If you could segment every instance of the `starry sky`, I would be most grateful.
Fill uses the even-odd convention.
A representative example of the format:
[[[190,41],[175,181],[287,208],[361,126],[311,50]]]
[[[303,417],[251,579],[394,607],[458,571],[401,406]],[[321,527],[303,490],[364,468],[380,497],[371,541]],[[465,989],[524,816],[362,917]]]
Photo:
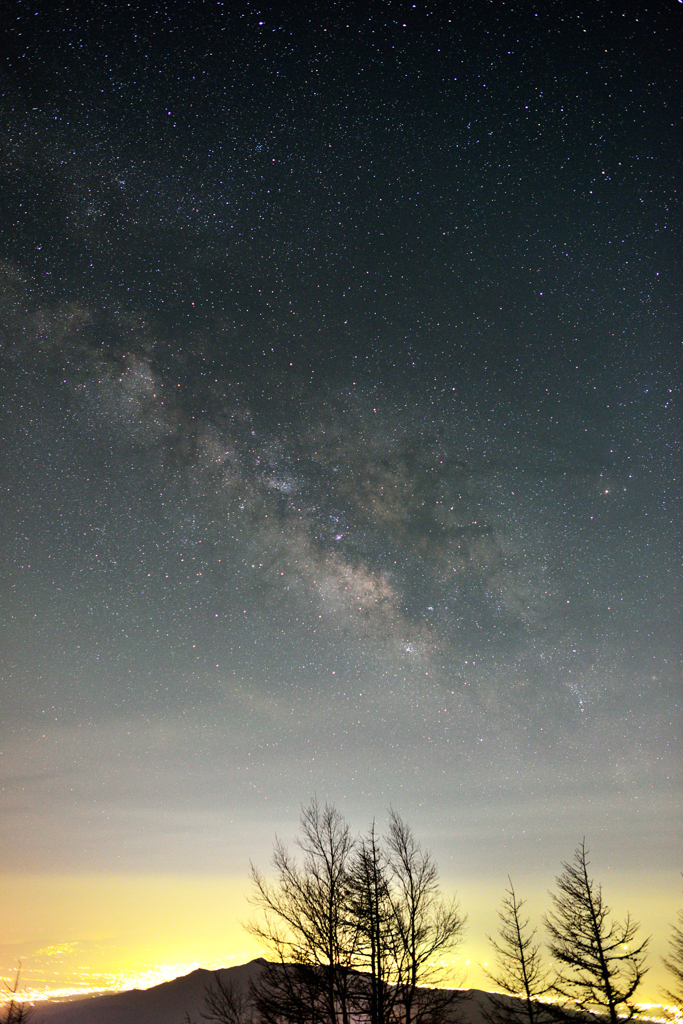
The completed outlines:
[[[546,890],[583,835],[615,913],[631,909],[655,937],[645,997],[657,999],[668,924],[681,897],[681,621],[681,308],[680,217],[683,6],[497,2],[233,3],[52,5],[15,0],[3,16],[0,133],[0,601],[2,973],[19,960],[34,991],[121,983],[183,966],[228,964],[255,952],[243,930],[249,858],[266,867],[275,832],[290,842],[309,798],[333,801],[358,830],[396,808],[438,859],[445,886],[457,889],[471,925],[458,964],[473,985],[509,873],[537,917],[547,908]]]

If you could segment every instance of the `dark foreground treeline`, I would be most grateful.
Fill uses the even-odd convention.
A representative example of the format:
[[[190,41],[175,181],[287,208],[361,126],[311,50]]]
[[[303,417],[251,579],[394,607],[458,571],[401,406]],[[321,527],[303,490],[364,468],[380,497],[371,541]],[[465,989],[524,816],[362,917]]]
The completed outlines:
[[[252,864],[253,900],[260,916],[249,928],[265,945],[276,962],[266,962],[247,992],[217,978],[207,991],[203,1020],[215,1024],[440,1024],[458,1020],[463,993],[440,987],[447,971],[440,962],[454,953],[463,938],[465,919],[456,900],[442,895],[436,863],[397,814],[391,812],[388,832],[379,837],[373,825],[365,836],[354,837],[339,811],[314,801],[302,811],[297,858],[277,840],[273,853],[274,880],[270,881]],[[623,923],[613,921],[600,886],[589,877],[587,850],[583,841],[558,878],[550,912],[543,918],[555,971],[545,968],[539,943],[511,881],[501,904],[499,933],[491,938],[495,964],[488,976],[496,988],[519,998],[491,997],[484,1015],[489,1024],[544,1024],[596,1014],[614,1024],[632,1018],[637,1011],[632,1000],[646,971],[645,961],[648,939],[637,939],[638,925],[628,916]],[[676,983],[666,997],[683,1003],[683,929],[674,926],[671,955],[665,962]]]
[[[463,938],[465,918],[456,900],[442,895],[436,864],[400,817],[392,812],[387,833],[379,836],[373,826],[366,835],[355,838],[337,809],[313,802],[302,813],[296,856],[276,841],[271,881],[252,866],[253,900],[259,915],[250,930],[268,947],[270,959],[208,975],[204,970],[153,989],[36,1008],[34,1024],[180,1024],[185,1009],[185,1024],[517,1024],[580,1024],[593,1016],[608,1024],[631,1019],[636,1011],[632,1000],[644,975],[648,940],[639,940],[635,921],[614,922],[599,885],[590,878],[587,852],[583,841],[558,877],[544,923],[554,970],[544,966],[540,943],[523,912],[523,904],[510,881],[499,912],[500,926],[494,938],[490,980],[506,996],[444,989],[447,968],[439,965],[453,956]],[[672,930],[670,956],[664,961],[674,981],[666,998],[683,1005],[683,910]],[[0,1024],[25,1024],[33,1010],[18,997],[18,976],[0,1013]]]

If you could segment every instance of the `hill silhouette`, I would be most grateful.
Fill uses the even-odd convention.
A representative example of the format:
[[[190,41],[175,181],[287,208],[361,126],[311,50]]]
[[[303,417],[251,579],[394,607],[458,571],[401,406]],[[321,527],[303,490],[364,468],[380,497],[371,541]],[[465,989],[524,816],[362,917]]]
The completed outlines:
[[[55,1003],[37,1003],[31,1024],[181,1024],[187,1011],[194,1018],[198,1018],[204,1004],[205,989],[217,972],[222,979],[229,979],[248,990],[249,980],[256,977],[262,960],[255,960],[247,964],[223,969],[215,972],[200,968],[186,975],[145,990],[134,990],[82,998],[74,1001]]]
[[[86,997],[74,1001],[55,1003],[37,1003],[31,1020],[32,1024],[181,1024],[187,1011],[193,1019],[199,1020],[204,1001],[206,987],[217,973],[223,981],[230,980],[246,992],[251,979],[255,980],[265,960],[257,959],[247,964],[214,971],[198,969],[187,975],[145,990],[134,990],[105,995]],[[461,1024],[484,1024],[486,1012],[491,1009],[490,998],[487,993],[477,990],[468,990],[453,1008],[453,1020]]]

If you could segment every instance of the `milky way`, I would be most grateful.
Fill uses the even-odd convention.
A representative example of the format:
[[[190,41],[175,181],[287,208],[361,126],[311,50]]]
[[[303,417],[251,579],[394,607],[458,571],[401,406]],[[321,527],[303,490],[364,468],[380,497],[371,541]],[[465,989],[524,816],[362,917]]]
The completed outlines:
[[[606,369],[596,385],[576,377],[586,402],[576,405],[568,385],[531,372],[520,403],[495,394],[484,375],[461,383],[455,370],[430,376],[412,368],[394,382],[301,380],[289,366],[277,381],[264,350],[261,375],[240,380],[208,344],[181,358],[142,324],[128,324],[126,341],[102,346],[87,309],[34,309],[21,326],[22,341],[4,352],[15,393],[8,403],[7,513],[26,522],[19,546],[38,549],[30,574],[14,560],[9,570],[28,595],[45,584],[51,594],[73,589],[91,628],[115,658],[129,628],[137,645],[157,644],[160,658],[191,650],[201,669],[215,675],[215,644],[234,670],[252,671],[265,650],[282,672],[302,672],[308,686],[327,687],[333,669],[337,685],[371,666],[398,681],[421,676],[448,705],[487,712],[488,720],[572,728],[582,717],[608,717],[626,702],[630,715],[665,687],[675,664],[675,637],[660,625],[643,623],[637,608],[654,585],[659,606],[670,603],[675,585],[666,555],[676,531],[666,502],[667,482],[675,474],[672,402],[666,375],[617,384]]]

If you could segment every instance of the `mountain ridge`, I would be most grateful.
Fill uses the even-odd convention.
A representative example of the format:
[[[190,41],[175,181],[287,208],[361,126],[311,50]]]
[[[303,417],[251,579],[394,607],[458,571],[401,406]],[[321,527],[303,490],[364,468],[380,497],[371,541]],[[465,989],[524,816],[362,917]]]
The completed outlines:
[[[257,958],[245,964],[214,971],[199,967],[188,974],[148,989],[133,989],[122,992],[85,996],[72,1001],[55,1003],[36,1003],[30,1024],[182,1024],[187,1012],[192,1019],[199,1019],[204,1003],[206,987],[216,975],[224,982],[229,980],[245,991],[263,964],[267,962],[264,958]],[[453,1020],[461,1024],[483,1024],[486,1012],[490,1009],[490,995],[480,990],[462,990],[463,998],[458,1000],[453,1012]]]

